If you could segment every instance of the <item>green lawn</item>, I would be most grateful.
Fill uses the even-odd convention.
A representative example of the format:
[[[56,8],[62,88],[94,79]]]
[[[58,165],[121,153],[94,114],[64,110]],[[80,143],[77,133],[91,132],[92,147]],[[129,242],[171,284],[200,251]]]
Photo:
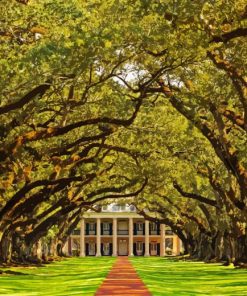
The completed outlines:
[[[217,264],[206,264],[198,262],[178,262],[168,258],[149,257],[151,258],[136,257],[130,259],[139,274],[154,296],[160,295],[164,296],[175,295],[173,296],[187,295],[219,295],[223,296],[228,295],[247,295],[247,270],[238,270],[231,267],[224,267]],[[74,258],[54,263],[38,268],[13,268],[7,269],[20,273],[17,275],[0,275],[0,295],[25,296],[58,296],[81,295],[93,295],[105,277],[112,265],[115,259],[110,257],[103,257],[99,258],[91,257],[85,258]]]
[[[0,275],[0,295],[25,296],[57,296],[80,295],[93,295],[105,277],[112,265],[115,259],[110,257],[93,258],[88,257],[86,258],[74,258],[54,263],[38,268],[10,268],[9,270],[21,273],[21,275]]]
[[[163,296],[174,295],[178,296],[185,295],[187,296],[192,295],[219,295],[223,296],[228,295],[234,296],[241,295],[247,295],[247,270],[239,269],[235,269],[232,267],[225,267],[218,264],[206,264],[199,262],[187,262],[181,261],[177,262],[171,259],[167,258],[149,257],[151,258],[136,257],[130,259],[142,279],[154,296],[162,295]]]

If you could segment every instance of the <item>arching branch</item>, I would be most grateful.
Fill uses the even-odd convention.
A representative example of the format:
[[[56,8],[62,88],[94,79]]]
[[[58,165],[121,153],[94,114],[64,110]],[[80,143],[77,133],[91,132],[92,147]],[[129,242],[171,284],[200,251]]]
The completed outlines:
[[[210,205],[214,207],[218,207],[217,202],[208,198],[202,196],[198,194],[193,193],[185,192],[179,184],[175,181],[173,183],[173,187],[184,197],[194,199],[203,203]]]
[[[23,106],[27,104],[37,96],[41,97],[40,98],[49,90],[51,86],[50,82],[48,82],[38,86],[31,91],[29,92],[23,97],[19,100],[17,101],[4,106],[1,106],[0,109],[0,115],[7,113],[14,110],[22,108]]]

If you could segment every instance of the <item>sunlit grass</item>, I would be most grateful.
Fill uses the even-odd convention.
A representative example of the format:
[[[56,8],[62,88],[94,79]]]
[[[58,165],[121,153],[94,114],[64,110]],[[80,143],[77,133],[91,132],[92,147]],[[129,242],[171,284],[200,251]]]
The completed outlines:
[[[166,258],[152,257],[148,258],[140,257],[135,257],[130,259],[142,279],[154,296],[179,295],[219,295],[223,296],[228,295],[240,296],[247,295],[247,270],[221,266],[218,264],[206,264],[199,262],[192,262],[176,261]],[[8,268],[7,270],[18,272],[18,275],[0,275],[0,295],[25,296],[46,296],[93,295],[104,279],[112,265],[115,259],[110,257],[88,257],[84,258],[74,258],[50,264],[44,267],[35,268]]]
[[[8,270],[15,271],[22,274],[14,275],[0,275],[0,295],[23,296],[57,296],[80,295],[94,295],[95,292],[104,279],[112,265],[115,259],[110,257],[105,257],[97,258],[87,257],[85,258],[74,258],[50,264],[44,267],[32,268],[8,268]]]
[[[166,258],[153,257],[147,258],[139,257],[130,258],[138,273],[150,291],[154,296],[163,295],[161,296],[176,295],[219,295],[223,296],[228,295],[240,296],[247,295],[247,270],[239,269],[235,269],[232,267],[225,267],[218,264],[207,264],[199,262],[192,262],[176,261]]]

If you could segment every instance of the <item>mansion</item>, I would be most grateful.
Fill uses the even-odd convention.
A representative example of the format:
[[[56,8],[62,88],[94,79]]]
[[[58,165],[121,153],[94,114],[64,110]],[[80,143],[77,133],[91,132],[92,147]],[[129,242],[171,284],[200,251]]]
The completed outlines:
[[[181,242],[177,235],[173,234],[171,230],[163,224],[154,223],[144,219],[143,217],[137,214],[134,206],[111,204],[107,206],[103,206],[101,212],[86,211],[83,215],[79,228],[74,230],[72,234],[68,239],[63,249],[64,253],[68,255],[79,256],[83,257],[86,256],[154,256],[179,255],[181,251]]]

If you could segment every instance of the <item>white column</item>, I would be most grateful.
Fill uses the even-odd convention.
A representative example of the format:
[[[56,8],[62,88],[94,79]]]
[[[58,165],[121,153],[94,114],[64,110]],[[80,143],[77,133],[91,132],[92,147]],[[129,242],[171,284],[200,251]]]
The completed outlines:
[[[176,234],[175,236],[174,234],[173,239],[173,255],[178,255],[179,253],[179,239]]]
[[[37,243],[37,258],[41,259],[42,257],[42,245],[41,238]]]
[[[80,257],[85,257],[85,222],[83,218],[81,219],[80,232]]]
[[[177,255],[180,255],[181,248],[181,244],[180,239],[177,235]]]
[[[101,256],[101,224],[100,226],[101,219],[99,218],[97,218],[97,247],[96,256],[99,257]]]
[[[145,257],[150,256],[149,247],[149,221],[147,220],[145,220],[145,253],[144,255]]]
[[[160,224],[160,256],[165,256],[165,226],[164,224]]]
[[[68,240],[67,240],[64,245],[62,249],[62,250],[64,254],[69,255],[68,244]]]
[[[112,256],[117,256],[117,218],[113,218],[113,252]]]
[[[133,218],[129,218],[129,256],[134,256],[133,253]]]

